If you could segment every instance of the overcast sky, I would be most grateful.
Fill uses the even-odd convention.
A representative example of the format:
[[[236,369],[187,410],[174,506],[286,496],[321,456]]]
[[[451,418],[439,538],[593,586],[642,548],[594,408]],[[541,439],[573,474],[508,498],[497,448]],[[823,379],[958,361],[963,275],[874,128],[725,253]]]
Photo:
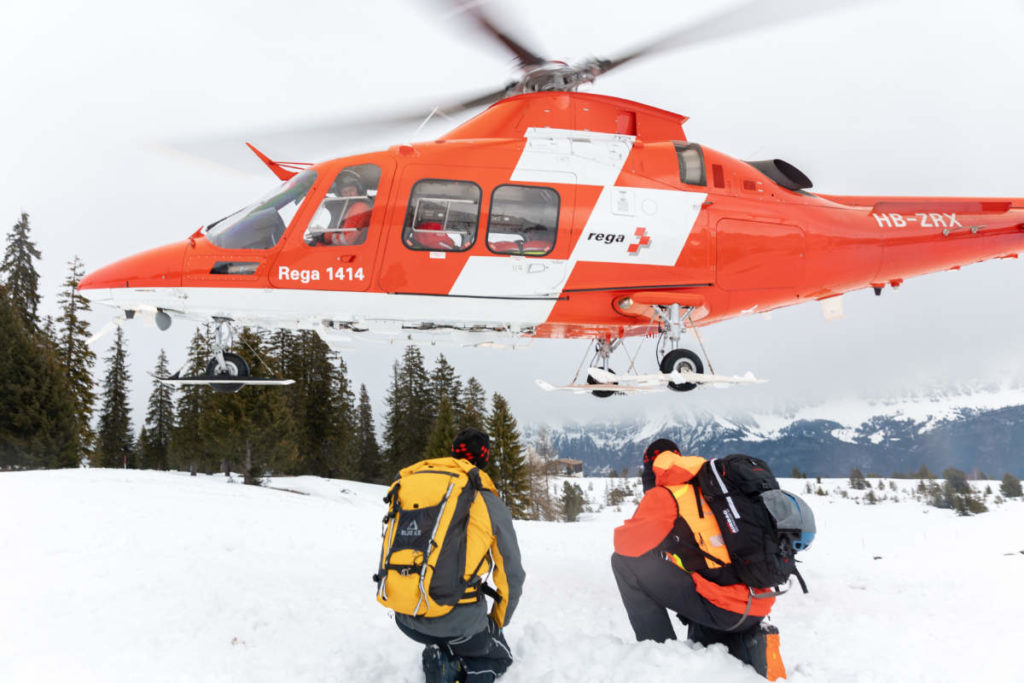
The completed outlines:
[[[432,1],[178,2],[167,6],[132,2],[54,0],[46,3],[5,3],[0,10],[0,225],[5,233],[28,210],[39,249],[45,314],[55,312],[55,290],[75,253],[92,269],[147,248],[182,239],[198,227],[247,204],[278,182],[241,145],[248,138],[279,159],[312,161],[413,139],[414,128],[374,140],[328,140],[310,150],[259,132],[315,121],[357,118],[494,88],[511,76],[510,60]],[[896,0],[881,2],[648,59],[603,77],[592,89],[686,114],[688,138],[741,159],[784,158],[808,174],[819,191],[826,193],[1024,196],[1024,96],[1019,37],[1024,28],[1024,5],[1014,0]],[[609,399],[543,393],[533,379],[569,382],[589,348],[584,341],[541,341],[516,352],[426,348],[428,359],[445,352],[463,376],[476,375],[488,390],[505,393],[524,422],[626,418],[679,405],[725,411],[851,395],[875,396],[1022,379],[1024,263],[1003,260],[907,281],[900,290],[846,295],[844,319],[827,323],[814,303],[706,328],[703,336],[716,371],[729,375],[750,371],[771,381],[763,386]],[[492,4],[537,51],[565,60],[616,54],[728,2],[659,0],[503,1]],[[178,323],[166,334],[134,323],[128,327],[136,404],[143,407],[150,390],[149,371],[161,346],[180,365],[192,327]],[[344,355],[356,383],[365,382],[380,405],[397,347],[360,344]],[[237,138],[235,170],[197,161],[161,145],[225,134]],[[92,313],[94,330],[111,318],[105,308]],[[651,343],[639,353],[653,366]],[[95,348],[105,356],[109,338]]]

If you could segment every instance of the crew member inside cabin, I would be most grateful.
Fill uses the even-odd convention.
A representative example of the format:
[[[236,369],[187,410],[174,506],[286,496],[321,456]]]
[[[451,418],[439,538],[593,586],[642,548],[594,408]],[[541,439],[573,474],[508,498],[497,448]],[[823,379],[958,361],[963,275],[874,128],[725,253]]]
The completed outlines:
[[[722,567],[730,561],[715,518],[705,502],[703,517],[697,508],[703,497],[697,484],[697,474],[706,461],[700,456],[681,456],[677,445],[668,439],[658,439],[649,445],[644,454],[642,478],[645,494],[633,516],[614,531],[614,552],[610,563],[629,620],[638,641],[651,640],[658,642],[677,639],[670,617],[672,611],[688,629],[687,639],[705,645],[723,643],[732,654],[770,680],[786,677],[778,649],[778,630],[763,621],[773,606],[775,597],[758,598],[759,591],[742,584],[720,585],[702,575],[708,567]]]
[[[351,169],[346,169],[340,172],[331,189],[311,221],[306,242],[312,245],[340,245],[355,246],[365,242],[372,212],[372,205],[362,178],[357,172]]]

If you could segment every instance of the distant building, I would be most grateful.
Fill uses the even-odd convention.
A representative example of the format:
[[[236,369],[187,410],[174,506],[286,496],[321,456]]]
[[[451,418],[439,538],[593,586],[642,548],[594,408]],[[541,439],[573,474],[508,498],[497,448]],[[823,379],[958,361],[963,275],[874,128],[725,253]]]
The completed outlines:
[[[559,476],[564,476],[583,477],[583,463],[581,460],[569,459],[554,459],[549,462],[549,471],[553,474]]]

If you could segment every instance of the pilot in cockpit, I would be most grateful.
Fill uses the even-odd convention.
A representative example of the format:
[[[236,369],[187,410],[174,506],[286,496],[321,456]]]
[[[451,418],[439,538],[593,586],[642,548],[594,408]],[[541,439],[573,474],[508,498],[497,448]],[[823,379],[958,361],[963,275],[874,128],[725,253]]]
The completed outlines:
[[[360,174],[350,169],[344,169],[338,176],[311,223],[307,241],[312,244],[331,245],[358,245],[365,242],[372,211],[372,204]]]

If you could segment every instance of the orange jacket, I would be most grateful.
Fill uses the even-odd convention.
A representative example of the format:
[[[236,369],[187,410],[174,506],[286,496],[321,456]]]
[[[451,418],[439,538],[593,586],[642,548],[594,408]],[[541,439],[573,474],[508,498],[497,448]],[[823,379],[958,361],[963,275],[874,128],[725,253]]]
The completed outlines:
[[[615,552],[626,556],[637,557],[658,547],[668,536],[680,514],[680,510],[676,497],[669,488],[689,484],[706,461],[700,456],[684,456],[671,452],[662,452],[656,458],[653,464],[656,486],[645,494],[633,516],[614,531]],[[749,609],[750,616],[766,616],[770,611],[775,598],[751,599],[751,589],[742,584],[722,586],[706,579],[695,571],[690,574],[699,594],[717,607],[741,614]],[[754,593],[770,592],[767,589],[753,589]]]

